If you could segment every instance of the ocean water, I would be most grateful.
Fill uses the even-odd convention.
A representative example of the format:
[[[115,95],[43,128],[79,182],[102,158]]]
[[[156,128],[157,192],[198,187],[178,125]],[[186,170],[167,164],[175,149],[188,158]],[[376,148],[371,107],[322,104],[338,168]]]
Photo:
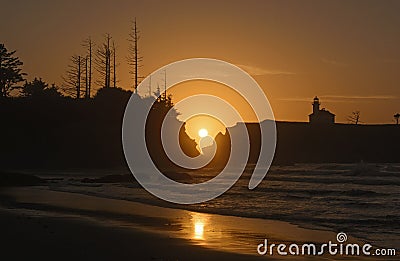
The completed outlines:
[[[192,210],[202,212],[287,221],[308,228],[328,230],[336,232],[344,232],[348,235],[362,239],[376,246],[400,249],[400,164],[300,164],[291,166],[272,167],[263,181],[255,190],[248,190],[249,173],[244,173],[242,178],[228,191],[220,197],[204,203],[191,205],[181,205],[169,203],[158,199],[150,194],[137,183],[84,183],[80,181],[85,177],[90,178],[112,174],[127,174],[126,170],[119,170],[83,172],[79,171],[41,174],[50,181],[49,188],[55,190],[73,192],[102,197],[136,201],[155,205]],[[211,170],[205,170],[202,179],[208,179],[216,174]]]

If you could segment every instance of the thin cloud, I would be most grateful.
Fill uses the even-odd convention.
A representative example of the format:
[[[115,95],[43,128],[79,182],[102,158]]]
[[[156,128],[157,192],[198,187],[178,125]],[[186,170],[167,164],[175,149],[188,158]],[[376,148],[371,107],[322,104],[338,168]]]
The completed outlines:
[[[368,96],[338,95],[326,95],[324,96],[318,96],[321,100],[323,102],[330,102],[334,103],[341,102],[343,103],[368,102],[379,100],[395,100],[400,99],[399,97],[390,95],[372,95]],[[314,97],[306,97],[308,98],[300,97],[285,97],[287,98],[283,98],[277,99],[281,101],[300,102],[312,102],[313,98]]]
[[[339,61],[331,59],[322,58],[321,61],[324,63],[339,67],[348,67],[349,65],[350,64]]]
[[[251,75],[255,76],[272,75],[294,75],[297,73],[287,71],[275,70],[269,70],[258,67],[246,65],[239,64],[238,66]]]
[[[334,99],[348,99],[367,100],[393,100],[398,99],[398,97],[391,95],[379,95],[361,96],[356,96],[334,95],[328,95],[324,96],[321,96],[321,98]]]
[[[290,98],[280,98],[277,100],[282,101],[298,102],[308,102],[312,101],[313,98],[302,98],[296,97],[292,97]]]

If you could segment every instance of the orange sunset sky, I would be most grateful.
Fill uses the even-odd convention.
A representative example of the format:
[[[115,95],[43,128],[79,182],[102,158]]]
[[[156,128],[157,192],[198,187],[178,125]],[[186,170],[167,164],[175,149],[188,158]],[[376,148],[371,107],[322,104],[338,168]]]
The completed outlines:
[[[0,40],[10,50],[17,50],[17,54],[24,63],[24,69],[29,79],[40,77],[48,83],[62,84],[61,77],[66,69],[71,55],[83,53],[82,41],[89,36],[97,43],[101,43],[105,33],[110,33],[117,45],[119,87],[129,89],[132,85],[126,60],[130,22],[136,17],[141,34],[139,46],[143,61],[141,75],[145,76],[168,63],[183,59],[201,57],[220,59],[237,65],[250,73],[264,90],[269,99],[277,121],[307,121],[307,116],[311,111],[311,101],[316,94],[320,97],[322,105],[337,115],[337,122],[347,122],[346,117],[356,110],[361,111],[361,122],[366,123],[393,123],[393,115],[400,110],[400,1],[167,1],[108,1],[104,0],[90,1],[67,1],[39,0],[35,1],[3,0],[1,4],[0,29]]]

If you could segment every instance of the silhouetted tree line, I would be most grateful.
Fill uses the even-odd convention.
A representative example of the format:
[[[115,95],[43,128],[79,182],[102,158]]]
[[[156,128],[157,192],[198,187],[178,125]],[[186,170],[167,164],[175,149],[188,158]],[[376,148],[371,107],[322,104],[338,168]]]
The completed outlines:
[[[1,121],[0,136],[4,138],[0,142],[0,168],[83,168],[126,167],[121,138],[122,129],[122,120],[127,102],[134,93],[120,88],[103,88],[99,90],[94,98],[89,100],[83,99],[78,100],[58,96],[57,92],[39,79],[25,83],[26,98],[5,99],[0,102],[0,117]],[[173,106],[172,102],[164,96],[156,100],[151,97],[142,98],[137,96],[136,102],[155,102],[147,121],[149,125],[146,135],[150,151],[162,168],[170,167],[162,157],[159,140],[159,132],[163,117]],[[189,150],[188,154],[193,153],[197,145],[186,135],[186,131],[181,133],[182,142]],[[48,98],[55,94],[58,98]],[[39,90],[40,95],[34,94]]]
[[[0,168],[77,168],[126,167],[121,141],[121,127],[125,107],[131,95],[138,94],[116,87],[115,56],[115,45],[111,43],[108,35],[103,46],[102,59],[104,85],[91,100],[92,86],[92,52],[94,44],[89,37],[85,44],[87,54],[83,56],[74,56],[71,60],[72,65],[66,79],[70,79],[70,92],[54,84],[50,85],[38,77],[29,82],[25,78],[26,74],[21,71],[23,63],[15,55],[15,51],[8,51],[4,45],[0,43],[0,118],[1,122],[0,135]],[[281,164],[304,162],[353,162],[361,160],[373,162],[400,162],[398,150],[399,132],[397,126],[389,125],[372,126],[364,125],[359,126],[340,124],[329,126],[313,127],[305,123],[278,123],[278,143],[274,163]],[[162,121],[169,110],[173,107],[172,96],[158,89],[155,93],[156,99],[148,118],[146,132],[146,139],[150,153],[157,166],[163,169],[178,171],[187,171],[175,166],[168,158],[162,149],[160,132]],[[230,134],[216,136],[218,147],[216,157],[207,167],[218,169],[222,168],[229,157],[230,147]],[[256,163],[258,156],[260,139],[259,128],[253,124],[246,124],[250,134],[250,152],[249,163]],[[196,143],[187,136],[183,126],[179,132],[180,142],[185,153],[192,157],[197,156]],[[136,92],[140,56],[135,52],[133,58],[134,79],[134,92]],[[135,23],[134,28],[133,47],[137,48],[137,31]],[[142,98],[138,96],[137,101],[150,102],[152,97]],[[82,87],[85,99],[80,99]],[[393,116],[398,121],[399,117],[398,113]],[[110,88],[111,82],[115,88]],[[19,98],[9,98],[14,95]]]
[[[122,119],[126,105],[133,92],[116,87],[115,58],[115,45],[110,49],[110,37],[106,36],[107,43],[102,44],[101,59],[95,61],[103,71],[104,87],[98,90],[95,96],[90,100],[91,88],[91,60],[93,44],[90,38],[84,43],[87,49],[87,56],[73,56],[68,70],[64,80],[67,84],[60,88],[54,84],[50,85],[40,78],[29,81],[25,80],[21,67],[23,63],[15,55],[15,51],[9,53],[4,45],[0,45],[0,78],[1,88],[0,115],[2,126],[0,133],[2,138],[0,149],[0,168],[80,168],[85,167],[92,168],[125,166],[125,162],[121,142],[121,133]],[[158,90],[154,93],[156,98],[151,97],[141,98],[137,96],[136,102],[154,102],[148,121],[149,127],[146,136],[151,153],[160,168],[172,168],[162,151],[159,133],[163,119],[168,111],[173,107],[172,96]],[[188,137],[185,131],[180,131],[180,137],[188,155],[196,155],[197,151],[195,142]],[[84,100],[80,93],[84,86]],[[109,87],[113,78],[113,88]],[[9,99],[12,91],[14,97]],[[137,84],[137,77],[133,83]]]
[[[116,61],[117,57],[117,46],[111,35],[106,33],[103,42],[96,45],[90,36],[82,42],[83,52],[71,56],[66,71],[62,77],[63,81],[59,86],[52,84],[51,89],[53,92],[50,97],[54,97],[55,90],[60,94],[57,96],[66,96],[78,99],[83,98],[91,98],[95,93],[93,89],[93,82],[97,83],[97,89],[101,88],[118,87],[117,69],[118,65]],[[21,72],[23,63],[19,58],[15,56],[16,51],[8,51],[4,44],[0,43],[0,97],[21,96],[26,97],[27,92],[23,89],[31,84],[37,84],[36,80],[21,86],[20,83],[25,81],[26,73]],[[127,62],[131,69],[129,72],[132,76],[132,88],[136,94],[139,82],[143,78],[139,74],[139,70],[143,57],[140,56],[138,47],[140,35],[135,18],[131,27],[128,39],[129,43],[127,59]],[[44,93],[39,93],[39,88],[28,96],[34,96],[39,95],[43,97],[49,94],[48,89],[43,87]],[[94,72],[98,75],[94,78]]]
[[[2,138],[0,149],[0,168],[32,168],[37,167],[41,168],[108,167],[125,166],[125,162],[121,142],[121,131],[122,119],[126,105],[131,95],[136,95],[137,86],[139,81],[138,70],[141,59],[137,51],[138,33],[135,20],[132,30],[130,51],[132,55],[128,57],[129,64],[133,66],[133,85],[135,93],[117,87],[115,54],[116,56],[116,47],[110,35],[106,34],[105,41],[97,50],[93,59],[93,52],[94,44],[90,38],[84,41],[85,54],[72,56],[62,86],[50,85],[40,78],[35,78],[31,81],[26,80],[21,68],[23,64],[15,55],[15,51],[9,52],[3,44],[0,45],[0,80],[1,88],[0,117],[2,124],[0,134]],[[173,106],[172,97],[165,92],[161,93],[159,87],[154,94],[156,98],[151,97],[141,98],[137,96],[136,102],[154,102],[148,121],[150,134],[146,133],[149,147],[158,165],[163,168],[168,168],[172,166],[163,156],[158,137],[158,132],[161,127],[162,121],[166,114]],[[180,132],[181,141],[185,146],[187,155],[194,155],[198,153],[195,142],[189,138],[184,130]],[[97,82],[101,87],[92,99],[92,61],[102,80]],[[175,110],[173,115],[177,116]]]

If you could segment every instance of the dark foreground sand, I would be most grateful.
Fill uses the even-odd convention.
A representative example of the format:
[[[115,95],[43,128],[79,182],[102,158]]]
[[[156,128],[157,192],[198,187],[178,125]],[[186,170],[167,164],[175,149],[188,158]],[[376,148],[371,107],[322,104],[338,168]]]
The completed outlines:
[[[256,247],[266,238],[277,243],[292,242],[325,242],[336,239],[334,232],[305,229],[285,222],[208,214],[159,207],[121,200],[107,199],[72,193],[51,191],[44,187],[39,188],[13,188],[1,189],[0,196],[1,251],[0,260],[272,260],[279,257],[261,256],[257,254]],[[326,256],[311,258],[315,260],[335,260],[339,257]],[[305,259],[305,257],[293,257],[287,256],[280,259]]]
[[[137,230],[103,226],[84,220],[78,220],[61,218],[35,217],[12,214],[2,211],[0,217],[2,243],[1,248],[1,260],[251,260],[257,258],[249,256],[217,251],[189,244],[182,239],[175,239],[160,235],[142,232]]]

